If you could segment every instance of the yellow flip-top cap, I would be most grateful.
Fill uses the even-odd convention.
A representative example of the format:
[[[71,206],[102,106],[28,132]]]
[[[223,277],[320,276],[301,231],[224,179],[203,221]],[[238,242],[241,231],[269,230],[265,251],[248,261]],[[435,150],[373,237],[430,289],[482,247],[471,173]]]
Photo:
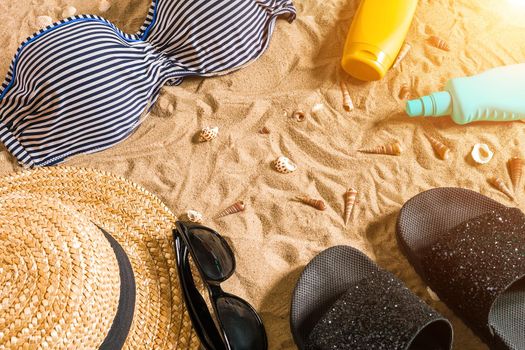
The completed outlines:
[[[385,52],[374,46],[361,43],[351,43],[345,48],[344,55],[342,59],[342,66],[345,71],[352,76],[360,80],[369,81],[378,80],[385,76],[392,62]]]

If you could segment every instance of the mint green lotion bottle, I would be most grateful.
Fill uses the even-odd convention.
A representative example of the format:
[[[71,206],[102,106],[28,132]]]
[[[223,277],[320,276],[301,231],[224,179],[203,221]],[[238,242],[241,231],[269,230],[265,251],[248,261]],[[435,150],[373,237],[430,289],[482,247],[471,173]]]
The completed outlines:
[[[477,121],[513,121],[525,119],[525,63],[495,68],[478,75],[470,77],[456,78],[449,81],[445,87],[445,91],[439,92],[413,100],[407,102],[406,111],[410,117],[439,117],[450,115],[456,124],[466,124]]]

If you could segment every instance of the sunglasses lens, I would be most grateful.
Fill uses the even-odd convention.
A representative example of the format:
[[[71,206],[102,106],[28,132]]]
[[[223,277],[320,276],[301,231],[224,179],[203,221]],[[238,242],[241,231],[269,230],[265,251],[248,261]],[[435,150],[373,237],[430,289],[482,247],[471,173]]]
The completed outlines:
[[[246,349],[257,350],[267,350],[266,334],[264,328],[257,315],[250,306],[241,300],[227,297],[217,299],[217,311],[227,337],[230,347],[234,350],[242,350]]]
[[[231,251],[224,241],[221,240],[219,236],[212,232],[204,229],[191,229],[188,236],[197,260],[202,269],[205,276],[208,280],[218,281],[223,279],[230,275],[233,271],[234,265],[233,257]]]

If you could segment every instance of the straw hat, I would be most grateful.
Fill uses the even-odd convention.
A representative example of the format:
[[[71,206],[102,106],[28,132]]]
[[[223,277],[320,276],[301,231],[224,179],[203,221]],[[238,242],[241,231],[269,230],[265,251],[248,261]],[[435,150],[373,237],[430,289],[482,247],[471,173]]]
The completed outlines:
[[[160,200],[137,185],[118,177],[100,171],[63,167],[58,167],[24,172],[0,179],[0,349],[114,349],[120,338],[125,349],[197,349],[199,344],[184,306],[176,269],[172,235],[175,217]]]

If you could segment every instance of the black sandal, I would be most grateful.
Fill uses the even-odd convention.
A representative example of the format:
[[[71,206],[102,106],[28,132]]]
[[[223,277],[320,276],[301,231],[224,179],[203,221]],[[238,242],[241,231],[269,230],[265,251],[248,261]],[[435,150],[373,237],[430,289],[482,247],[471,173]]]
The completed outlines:
[[[326,350],[330,349],[367,350],[381,349],[390,350],[450,350],[452,345],[452,327],[449,322],[417,297],[399,280],[392,274],[380,268],[364,254],[353,248],[346,246],[336,246],[321,253],[307,265],[298,282],[293,295],[291,310],[291,327],[294,339],[300,350]]]
[[[398,241],[408,259],[420,275],[434,292],[484,340],[492,349],[525,350],[525,214],[516,208],[509,208],[487,197],[473,191],[457,188],[437,188],[420,194],[408,201],[400,211],[397,226]]]

